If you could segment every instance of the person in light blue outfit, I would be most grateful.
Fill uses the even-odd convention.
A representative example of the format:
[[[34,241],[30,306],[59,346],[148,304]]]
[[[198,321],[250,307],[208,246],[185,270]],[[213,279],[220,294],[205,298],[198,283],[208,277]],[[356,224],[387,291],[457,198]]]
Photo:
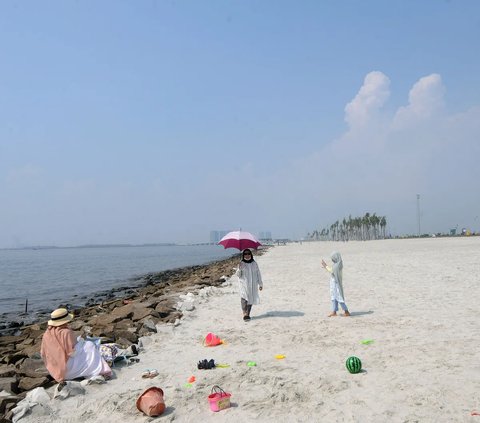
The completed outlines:
[[[328,266],[322,258],[322,267],[328,271],[331,275],[330,284],[330,290],[332,305],[332,311],[329,315],[329,317],[337,316],[338,307],[339,303],[345,313],[341,316],[350,316],[350,314],[344,299],[343,282],[342,270],[343,268],[343,262],[340,253],[336,252],[332,252],[331,259],[333,263],[332,267]]]

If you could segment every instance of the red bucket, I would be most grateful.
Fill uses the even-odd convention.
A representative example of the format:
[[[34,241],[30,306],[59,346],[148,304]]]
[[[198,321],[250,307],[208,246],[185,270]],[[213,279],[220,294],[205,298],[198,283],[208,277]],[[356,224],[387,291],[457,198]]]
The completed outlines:
[[[205,346],[216,346],[222,344],[223,342],[219,337],[212,333],[208,333],[205,338],[204,343]]]
[[[208,397],[209,404],[212,411],[217,412],[225,409],[230,407],[230,400],[231,394],[226,392],[218,386],[213,386],[211,393]]]
[[[165,405],[163,396],[164,394],[162,389],[157,387],[151,387],[142,393],[139,397],[136,402],[137,409],[142,412],[148,416],[158,416],[162,414],[165,409]]]

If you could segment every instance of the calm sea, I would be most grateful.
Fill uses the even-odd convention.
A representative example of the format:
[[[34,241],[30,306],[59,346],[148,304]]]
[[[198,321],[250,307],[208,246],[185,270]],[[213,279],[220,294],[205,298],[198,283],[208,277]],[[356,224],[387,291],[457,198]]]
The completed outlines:
[[[28,297],[29,312],[55,308],[61,302],[72,302],[79,305],[90,295],[103,290],[124,286],[129,280],[147,273],[206,263],[231,256],[236,253],[234,249],[224,250],[222,246],[210,245],[200,246],[158,246],[69,248],[12,250],[0,250],[0,315],[23,312]]]

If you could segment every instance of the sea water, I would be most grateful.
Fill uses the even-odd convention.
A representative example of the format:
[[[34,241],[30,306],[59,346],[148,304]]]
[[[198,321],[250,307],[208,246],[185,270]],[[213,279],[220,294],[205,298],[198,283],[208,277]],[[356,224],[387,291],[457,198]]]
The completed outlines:
[[[220,245],[179,246],[167,246],[90,247],[70,248],[33,249],[0,250],[0,315],[9,315],[23,312],[27,298],[29,312],[55,308],[60,302],[70,302],[74,298],[77,303],[96,292],[124,286],[141,276],[150,273],[187,266],[203,264],[216,260],[229,257],[238,251],[230,249],[225,251]]]

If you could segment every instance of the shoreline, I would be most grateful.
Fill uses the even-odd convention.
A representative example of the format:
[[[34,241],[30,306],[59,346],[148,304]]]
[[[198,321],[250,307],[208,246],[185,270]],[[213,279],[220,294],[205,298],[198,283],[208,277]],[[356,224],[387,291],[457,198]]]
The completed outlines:
[[[136,278],[137,284],[133,287],[114,288],[108,292],[117,294],[127,289],[128,294],[119,296],[87,306],[74,309],[75,319],[70,325],[77,335],[101,337],[103,343],[114,342],[125,348],[138,343],[140,338],[157,333],[157,325],[168,324],[176,324],[183,315],[182,303],[178,300],[188,292],[196,293],[204,287],[219,287],[232,275],[232,269],[238,265],[240,254],[235,254],[229,258],[216,260],[200,265],[188,266],[146,274]],[[4,389],[12,393],[5,414],[29,391],[38,387],[47,388],[55,384],[45,368],[39,353],[42,337],[47,325],[48,316],[39,316],[34,322],[5,329],[0,332],[0,391]],[[257,250],[256,257],[264,254],[268,248]]]
[[[77,295],[57,301],[57,306],[53,306],[53,308],[65,307],[77,311],[85,308],[94,307],[99,304],[120,299],[133,297],[139,293],[143,288],[164,278],[164,274],[175,279],[177,276],[188,277],[188,272],[194,273],[204,268],[218,264],[239,255],[234,253],[232,256],[216,260],[212,260],[202,264],[177,267],[156,272],[149,272],[144,274],[131,276],[123,281],[117,286],[108,289],[93,291],[81,297]],[[11,335],[20,329],[39,322],[43,320],[48,320],[51,310],[43,307],[39,307],[27,313],[23,311],[20,305],[18,312],[8,312],[0,314],[0,337],[4,335]]]

